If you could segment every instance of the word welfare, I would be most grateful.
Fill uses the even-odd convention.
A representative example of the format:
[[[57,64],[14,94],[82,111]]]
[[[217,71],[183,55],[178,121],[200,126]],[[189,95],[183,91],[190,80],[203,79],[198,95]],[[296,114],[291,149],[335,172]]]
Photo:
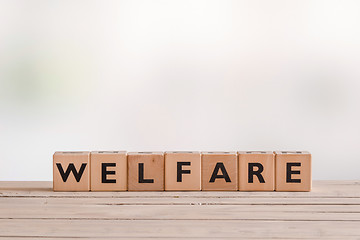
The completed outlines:
[[[60,191],[193,191],[311,191],[311,153],[304,151],[252,151],[230,152],[186,152],[182,151],[170,152],[138,152],[112,151],[96,151],[92,152],[55,152],[53,156],[53,191]]]

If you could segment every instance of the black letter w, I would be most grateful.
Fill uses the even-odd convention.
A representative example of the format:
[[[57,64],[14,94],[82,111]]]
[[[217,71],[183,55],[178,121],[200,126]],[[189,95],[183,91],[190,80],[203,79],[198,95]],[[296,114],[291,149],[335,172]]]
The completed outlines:
[[[57,167],[59,171],[63,181],[66,182],[70,174],[70,172],[73,172],[75,178],[77,182],[79,182],[81,178],[86,167],[87,163],[83,163],[80,168],[79,172],[77,172],[75,167],[73,163],[70,163],[65,173],[64,171],[61,164],[60,163],[56,163]]]

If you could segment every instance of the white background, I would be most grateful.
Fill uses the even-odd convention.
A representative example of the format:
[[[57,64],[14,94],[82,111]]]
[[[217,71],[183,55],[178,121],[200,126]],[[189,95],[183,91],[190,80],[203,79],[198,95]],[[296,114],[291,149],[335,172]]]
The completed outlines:
[[[196,1],[102,1],[0,0],[0,180],[52,180],[52,153],[59,150],[205,150],[309,150],[313,155],[313,179],[359,179],[360,175],[360,1],[303,1],[253,1]]]

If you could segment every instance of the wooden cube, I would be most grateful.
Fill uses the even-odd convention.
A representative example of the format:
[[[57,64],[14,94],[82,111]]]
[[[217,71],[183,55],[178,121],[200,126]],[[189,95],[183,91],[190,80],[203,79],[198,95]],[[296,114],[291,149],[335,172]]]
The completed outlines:
[[[304,151],[275,151],[276,178],[276,182],[275,191],[311,191],[312,182],[311,171],[311,153]]]
[[[91,191],[127,191],[127,157],[125,151],[93,151],[90,156],[91,168],[91,177],[90,181],[91,183]]]
[[[236,191],[238,188],[238,177],[237,156],[235,152],[202,152],[201,167],[202,165],[202,191],[208,191],[210,190],[215,191]]]
[[[164,156],[162,152],[130,152],[127,157],[128,163],[128,191],[164,191]]]
[[[239,191],[274,191],[275,187],[275,166],[274,153],[271,151],[242,151],[238,152],[239,180]]]
[[[53,156],[53,191],[90,191],[90,152],[55,152]]]
[[[201,156],[199,152],[177,152],[165,152],[165,191],[201,191]]]

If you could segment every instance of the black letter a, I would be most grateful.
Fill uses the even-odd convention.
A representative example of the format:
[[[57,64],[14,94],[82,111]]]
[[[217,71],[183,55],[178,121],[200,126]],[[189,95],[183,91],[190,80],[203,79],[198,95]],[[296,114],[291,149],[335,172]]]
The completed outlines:
[[[230,178],[227,172],[223,163],[222,162],[218,162],[215,167],[213,173],[209,182],[215,182],[216,178],[224,178],[226,182],[231,182]],[[222,173],[222,175],[219,175],[218,173],[220,169]]]
[[[79,182],[81,178],[86,167],[87,163],[82,163],[81,167],[80,168],[79,172],[77,172],[75,167],[73,163],[70,163],[65,173],[64,171],[61,164],[60,163],[56,163],[58,169],[62,178],[63,182],[66,182],[70,174],[70,172],[73,172],[75,178],[77,182]]]

